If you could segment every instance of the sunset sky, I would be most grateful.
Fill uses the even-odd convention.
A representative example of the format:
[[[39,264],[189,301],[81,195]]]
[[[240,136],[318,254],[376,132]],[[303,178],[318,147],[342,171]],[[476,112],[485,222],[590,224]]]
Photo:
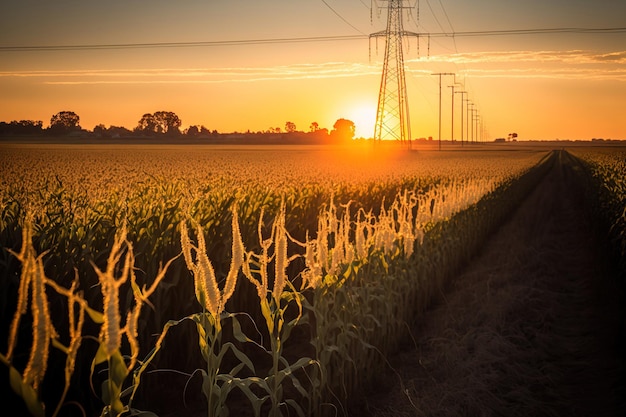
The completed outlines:
[[[366,34],[384,30],[386,23],[385,1],[377,1],[382,10],[370,14],[370,0],[162,0],[58,1],[7,0],[0,7],[0,121],[28,119],[42,120],[47,127],[52,115],[65,109],[78,113],[81,126],[90,130],[99,123],[134,128],[144,112],[173,111],[182,119],[183,126],[200,125],[223,132],[261,131],[293,121],[299,130],[308,131],[312,121],[330,129],[339,117],[355,121],[358,136],[372,137],[384,52],[384,41],[368,41]],[[626,138],[626,30],[616,33],[550,33],[518,35],[462,36],[461,32],[567,28],[626,28],[626,0],[420,0],[418,9],[405,19],[405,30],[423,34],[419,40],[406,41],[405,53],[412,137],[437,137],[439,80],[432,73],[453,72],[478,110],[491,140],[517,131],[520,139],[557,139]],[[450,138],[451,76],[443,81],[443,138]],[[138,47],[27,50],[13,47],[103,45],[130,45]],[[455,138],[460,138],[460,95],[456,95]],[[458,36],[431,36],[427,34],[455,32]],[[296,38],[326,38],[296,43]],[[162,43],[184,43],[165,48]]]

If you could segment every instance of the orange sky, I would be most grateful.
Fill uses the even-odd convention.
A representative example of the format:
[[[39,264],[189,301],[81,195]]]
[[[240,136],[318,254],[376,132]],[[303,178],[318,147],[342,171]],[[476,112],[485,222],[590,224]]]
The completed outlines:
[[[313,121],[328,129],[341,117],[355,121],[358,136],[372,137],[384,48],[380,40],[377,55],[373,41],[371,62],[367,39],[254,45],[54,51],[7,51],[8,46],[78,45],[239,40],[364,35],[384,29],[385,13],[370,20],[369,0],[302,2],[278,0],[257,3],[249,0],[204,2],[197,0],[179,2],[138,0],[130,3],[119,0],[100,5],[63,1],[23,1],[7,7],[0,19],[0,121],[27,119],[43,120],[46,126],[53,114],[64,109],[78,113],[83,127],[91,130],[98,123],[134,128],[143,113],[164,110],[177,112],[185,127],[196,123],[221,132],[266,130],[293,121],[299,130],[307,130]],[[622,115],[626,104],[626,33],[607,35],[581,34],[463,37],[433,37],[429,43],[426,33],[569,27],[620,27],[626,11],[626,4],[607,0],[592,2],[554,0],[550,2],[475,1],[471,7],[461,1],[422,1],[418,22],[416,11],[406,19],[405,29],[425,34],[418,44],[412,40],[405,49],[407,84],[413,137],[437,137],[438,105],[438,81],[433,72],[454,72],[478,110],[491,139],[516,131],[522,139],[589,139],[595,137],[626,139],[626,121]],[[442,138],[450,138],[451,79],[444,79],[442,99]],[[461,95],[456,95],[455,138],[460,137]]]

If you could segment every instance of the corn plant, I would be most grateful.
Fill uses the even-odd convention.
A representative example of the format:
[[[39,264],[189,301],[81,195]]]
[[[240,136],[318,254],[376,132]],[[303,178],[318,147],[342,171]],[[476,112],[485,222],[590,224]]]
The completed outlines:
[[[28,220],[24,226],[23,233],[22,249],[20,253],[15,255],[22,263],[17,309],[11,325],[7,355],[1,355],[0,359],[9,367],[11,388],[24,400],[29,411],[33,415],[39,417],[45,416],[45,406],[39,398],[39,389],[46,372],[48,358],[51,339],[55,338],[56,334],[50,318],[48,301],[45,289],[45,275],[43,270],[42,255],[37,256],[32,245],[32,226]],[[31,293],[31,308],[33,320],[33,340],[28,362],[21,375],[12,365],[12,360],[21,318],[27,311],[29,289]]]
[[[284,416],[284,411],[291,407],[299,416],[304,416],[304,411],[299,402],[292,398],[284,399],[283,384],[287,379],[304,399],[310,400],[310,396],[297,376],[297,372],[317,363],[309,357],[300,358],[294,363],[290,363],[283,355],[284,346],[294,328],[304,322],[302,312],[302,294],[298,292],[288,278],[286,271],[290,262],[299,255],[288,257],[288,244],[289,236],[285,227],[285,208],[284,203],[274,221],[271,234],[268,238],[264,238],[262,231],[263,221],[262,212],[258,232],[261,254],[248,253],[244,268],[244,274],[257,289],[261,311],[269,338],[270,346],[266,351],[271,357],[271,367],[266,377],[253,379],[254,383],[265,391],[270,400],[269,416],[273,417]],[[274,278],[271,287],[269,283],[270,274],[269,266],[272,261],[274,268]],[[288,310],[295,305],[297,310],[294,318],[289,317]],[[266,398],[260,398],[261,402]]]
[[[104,271],[93,265],[99,279],[103,300],[103,320],[99,337],[100,345],[91,365],[92,375],[96,366],[106,362],[108,376],[102,385],[102,398],[106,405],[102,412],[102,416],[118,416],[131,410],[132,395],[127,406],[123,402],[123,386],[130,373],[137,364],[139,349],[137,326],[141,310],[143,306],[165,276],[166,271],[174,259],[169,260],[160,271],[149,288],[139,288],[134,270],[134,256],[132,244],[127,240],[127,230],[124,225],[117,233]],[[127,313],[124,326],[121,326],[121,321],[119,302],[119,290],[127,281],[131,285],[134,296],[135,305]],[[125,336],[131,350],[130,358],[127,363],[121,351],[122,337]]]
[[[590,191],[594,197],[593,205],[603,226],[607,229],[618,259],[622,270],[626,265],[626,177],[624,173],[626,169],[626,152],[612,149],[600,149],[586,150],[582,149],[576,152],[583,162],[582,165],[591,175]]]
[[[229,393],[233,388],[238,387],[250,394],[249,385],[234,379],[245,366],[254,373],[254,364],[231,341],[224,342],[222,338],[224,322],[231,320],[235,329],[240,330],[234,334],[239,339],[248,339],[240,335],[241,327],[235,314],[228,313],[225,308],[227,302],[235,290],[238,275],[244,260],[244,249],[240,234],[237,212],[233,210],[232,219],[232,233],[233,237],[231,266],[225,281],[224,287],[220,289],[213,266],[208,257],[203,228],[198,224],[194,224],[197,238],[197,245],[192,244],[186,222],[180,224],[182,252],[189,270],[193,275],[196,298],[204,311],[176,320],[172,320],[167,323],[154,348],[146,358],[136,378],[145,370],[147,365],[161,348],[168,330],[190,319],[196,326],[200,351],[206,364],[206,368],[200,370],[203,379],[202,390],[206,398],[209,416],[223,416],[228,414],[226,402]],[[227,352],[231,352],[241,361],[227,373],[221,373],[224,358]],[[261,404],[253,401],[253,406],[258,410]]]
[[[228,351],[232,351],[242,363],[229,371],[228,376],[236,376],[245,364],[250,371],[254,372],[254,367],[251,361],[231,342],[223,343],[222,338],[223,321],[229,318],[235,322],[238,318],[224,311],[226,303],[235,291],[237,277],[244,261],[244,248],[240,233],[237,212],[233,210],[232,223],[232,257],[230,269],[225,281],[224,288],[220,290],[212,264],[207,255],[203,231],[200,225],[195,226],[198,242],[197,246],[192,245],[185,222],[181,223],[181,243],[186,263],[194,278],[196,297],[204,311],[189,318],[195,322],[199,338],[199,347],[206,364],[206,370],[202,370],[203,382],[203,392],[207,400],[208,416],[221,416],[227,414],[228,410],[225,405],[228,392],[234,387],[220,372],[223,358]]]

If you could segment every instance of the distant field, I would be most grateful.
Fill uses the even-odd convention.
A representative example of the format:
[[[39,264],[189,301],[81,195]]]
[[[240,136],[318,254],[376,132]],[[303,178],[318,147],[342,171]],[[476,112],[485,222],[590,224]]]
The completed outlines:
[[[435,143],[407,152],[392,146],[241,145],[117,144],[21,144],[0,142],[0,264],[2,308],[0,312],[0,351],[4,363],[22,378],[22,397],[30,398],[31,413],[75,400],[91,415],[121,412],[130,406],[166,415],[183,406],[184,393],[195,389],[189,401],[200,414],[219,415],[228,407],[232,415],[331,414],[373,378],[382,363],[380,355],[392,354],[406,333],[404,323],[427,305],[433,293],[440,291],[449,274],[472,256],[486,237],[534,187],[554,161],[554,143],[518,143],[448,146],[437,152]],[[623,153],[626,147],[594,147],[576,145],[576,155]],[[33,355],[57,358],[56,364],[33,374]],[[42,310],[28,301],[35,298],[50,307]],[[62,393],[64,374],[75,374]],[[94,393],[79,388],[91,382],[96,388]]]

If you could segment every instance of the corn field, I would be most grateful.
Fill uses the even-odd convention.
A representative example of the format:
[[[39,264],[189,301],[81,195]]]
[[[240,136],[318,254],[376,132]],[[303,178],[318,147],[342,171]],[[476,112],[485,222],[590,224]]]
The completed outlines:
[[[575,154],[584,161],[585,167],[589,170],[593,182],[594,198],[599,216],[606,223],[603,227],[608,228],[613,245],[617,252],[615,255],[620,258],[621,272],[626,271],[626,152],[621,148],[616,149],[597,149],[580,151]]]
[[[442,152],[430,153],[357,150],[337,154],[336,149],[312,147],[242,148],[196,147],[65,147],[59,145],[44,149],[4,145],[0,157],[0,263],[2,308],[0,312],[0,358],[6,371],[4,388],[33,416],[157,415],[346,416],[352,397],[373,381],[407,334],[408,325],[445,286],[450,277],[473,255],[487,235],[513,210],[547,170],[552,160],[546,150]],[[625,166],[599,158],[592,165],[620,201],[606,204],[624,205],[624,182],[609,180]],[[616,230],[624,248],[624,215],[616,218]]]

